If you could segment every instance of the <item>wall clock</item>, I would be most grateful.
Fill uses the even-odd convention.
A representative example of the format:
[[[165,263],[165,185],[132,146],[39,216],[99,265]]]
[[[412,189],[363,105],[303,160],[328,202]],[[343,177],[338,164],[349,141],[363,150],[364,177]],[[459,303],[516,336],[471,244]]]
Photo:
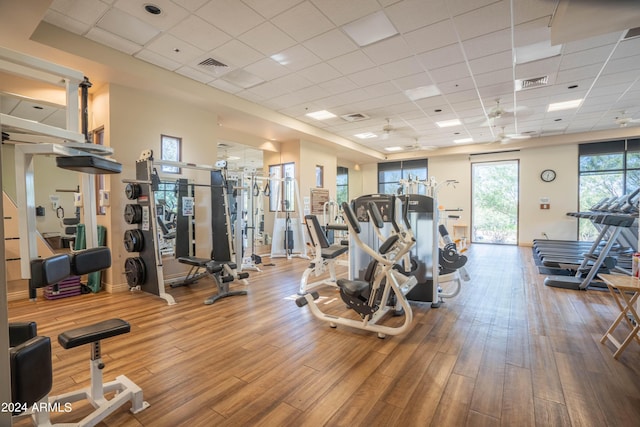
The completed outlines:
[[[556,173],[554,170],[550,169],[545,169],[547,170],[542,171],[540,176],[543,182],[552,182],[556,177]]]

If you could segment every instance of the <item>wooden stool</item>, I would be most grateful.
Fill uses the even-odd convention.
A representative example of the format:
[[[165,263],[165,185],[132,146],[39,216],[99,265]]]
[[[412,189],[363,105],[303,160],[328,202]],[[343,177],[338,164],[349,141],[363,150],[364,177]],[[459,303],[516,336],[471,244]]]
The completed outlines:
[[[633,278],[629,276],[605,274],[598,275],[606,284],[616,303],[620,310],[620,313],[616,319],[599,342],[605,343],[607,339],[612,342],[617,349],[613,356],[617,359],[634,338],[640,344],[640,339],[637,334],[640,330],[640,319],[634,306],[640,295],[640,283],[637,278]],[[612,334],[619,325],[624,319],[631,330],[621,344]],[[635,322],[635,325],[627,314],[630,313]]]

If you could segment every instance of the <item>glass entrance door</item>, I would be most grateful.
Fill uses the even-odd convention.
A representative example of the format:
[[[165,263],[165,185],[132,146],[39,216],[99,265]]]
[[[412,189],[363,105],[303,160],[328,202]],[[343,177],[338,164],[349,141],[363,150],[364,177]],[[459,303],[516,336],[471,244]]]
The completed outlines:
[[[472,190],[471,241],[475,243],[510,244],[518,245],[518,214],[519,164],[517,160],[476,163],[472,163]]]

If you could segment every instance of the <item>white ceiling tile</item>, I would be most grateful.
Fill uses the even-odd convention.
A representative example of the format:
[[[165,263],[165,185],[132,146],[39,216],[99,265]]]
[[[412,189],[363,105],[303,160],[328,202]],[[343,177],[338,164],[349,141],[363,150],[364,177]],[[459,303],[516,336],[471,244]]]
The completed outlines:
[[[45,13],[44,21],[64,29],[70,32],[81,35],[86,33],[91,27],[91,25],[83,23],[74,19],[68,17],[56,11],[50,9]]]
[[[430,70],[430,75],[434,79],[436,86],[441,82],[454,81],[465,78],[470,76],[468,68],[466,63],[460,63]]]
[[[559,68],[561,70],[581,67],[594,64],[603,64],[611,53],[615,45],[606,45],[599,47],[563,55]]]
[[[184,64],[203,54],[203,51],[167,33],[165,33],[155,39],[147,45],[148,49],[157,53],[165,56],[170,59]]]
[[[269,22],[267,21],[251,29],[239,37],[239,39],[248,45],[266,55],[269,56],[278,52],[286,49],[296,44],[295,40]]]
[[[230,36],[207,22],[194,15],[191,15],[172,28],[170,32],[176,37],[189,43],[204,51],[210,51],[222,45],[230,40]]]
[[[243,89],[236,93],[236,95],[244,99],[257,103],[259,103],[265,100],[265,98],[251,91],[252,87],[248,89]]]
[[[109,7],[110,6],[99,0],[54,0],[51,5],[49,10],[57,11],[60,14],[79,22],[92,25],[102,16]]]
[[[511,69],[513,62],[512,51],[510,50],[505,51],[489,55],[469,61],[469,66],[474,74],[480,74],[502,69],[507,68]]]
[[[346,54],[328,61],[335,69],[344,74],[350,74],[374,67],[376,65],[361,51],[354,51],[354,52]]]
[[[174,61],[169,59],[164,56],[154,52],[147,49],[144,49],[133,55],[137,58],[169,70],[175,70],[181,66],[180,62]]]
[[[502,30],[487,34],[474,38],[463,41],[463,47],[466,55],[469,60],[483,56],[511,49],[511,35],[509,30]]]
[[[210,86],[217,88],[226,92],[232,93],[236,93],[241,91],[243,89],[226,81],[221,79],[218,79],[214,81],[209,83]]]
[[[352,90],[357,88],[357,85],[349,79],[345,77],[340,78],[336,79],[325,82],[319,84],[319,86],[326,90],[328,94],[334,95],[335,94]]]
[[[431,69],[438,68],[449,65],[462,62],[464,61],[464,57],[458,43],[456,43],[448,46],[436,49],[416,55],[418,59],[425,69]]]
[[[21,100],[11,111],[12,115],[22,118],[35,121],[40,122],[54,112],[56,108],[49,105],[42,104],[26,100]]]
[[[446,82],[442,82],[437,85],[441,92],[443,94],[447,96],[447,98],[452,94],[458,92],[470,90],[475,88],[473,80],[469,77],[462,78],[453,80]]]
[[[513,72],[511,68],[505,68],[498,70],[494,70],[490,72],[486,73],[479,74],[475,74],[474,77],[477,87],[481,87],[490,86],[495,84],[499,84],[507,82],[511,84],[511,87],[513,87],[513,81],[512,74]]]
[[[288,92],[287,88],[283,87],[272,82],[266,82],[259,85],[253,87],[249,90],[264,99],[271,99],[282,95]]]
[[[288,93],[278,97],[270,99],[269,102],[274,105],[279,107],[276,109],[280,109],[289,108],[298,105],[303,101],[297,93]]]
[[[400,93],[398,87],[390,82],[383,82],[366,86],[360,85],[358,81],[354,80],[352,76],[349,76],[350,79],[355,81],[362,88],[373,97],[376,97],[388,95],[396,93]]]
[[[458,102],[462,102],[476,100],[478,99],[478,95],[475,89],[473,90],[465,90],[446,94],[446,99],[450,102],[448,103],[454,104]]]
[[[181,6],[188,10],[192,12],[194,12],[208,1],[209,0],[180,0],[179,2]]]
[[[425,71],[416,59],[412,57],[404,59],[383,65],[379,67],[387,76],[391,80],[403,77],[409,75],[415,74]]]
[[[321,59],[315,55],[310,51],[301,45],[295,45],[295,46],[279,52],[271,57],[289,69],[295,71],[301,70],[313,65],[320,63]]]
[[[494,85],[486,86],[478,89],[478,90],[483,98],[506,98],[512,95],[513,91],[513,82],[508,82],[506,83],[501,83]]]
[[[542,18],[537,20],[531,21],[518,25],[514,29],[514,47],[520,47],[543,42],[550,42],[551,32],[549,25],[549,18]]]
[[[635,82],[640,78],[640,73],[636,70],[631,70],[623,72],[619,73],[608,73],[604,72],[600,75],[598,79],[597,84],[601,86],[613,85],[619,83],[626,83],[630,85]]]
[[[245,89],[264,83],[264,79],[245,70],[241,69],[236,69],[238,70],[233,70],[223,76],[222,79],[236,86],[241,87]]]
[[[510,14],[509,1],[502,0],[480,8],[454,17],[454,23],[461,40],[466,40],[508,28],[510,28]]]
[[[529,1],[513,2],[514,6],[514,24],[517,25],[526,22],[530,22],[536,20],[545,20],[547,24],[550,24],[552,15],[555,11],[556,3],[548,1],[534,0],[536,1]]]
[[[314,83],[319,83],[338,78],[342,75],[331,66],[323,62],[322,63],[316,64],[312,66],[299,71],[298,74],[304,77],[310,81]]]
[[[376,64],[380,65],[408,57],[413,55],[412,54],[403,38],[398,35],[397,36],[375,43],[364,48],[365,54]]]
[[[246,4],[263,16],[268,19],[269,19],[300,3],[303,0],[241,0]]]
[[[380,7],[376,0],[351,0],[347,1],[341,0],[312,0],[315,6],[337,26],[340,26],[366,16],[379,10]]]
[[[424,26],[432,24],[449,18],[445,0],[432,0],[428,1],[420,0],[404,0],[386,8],[385,12],[398,31],[404,33],[412,31]]]
[[[90,31],[87,32],[86,37],[92,40],[131,55],[142,49],[142,46],[120,37],[102,29],[94,26]]]
[[[497,0],[447,0],[446,6],[450,12],[452,16],[454,16],[466,13],[476,9],[479,9],[490,4],[495,2]]]
[[[316,7],[308,1],[306,1],[275,17],[270,21],[299,42],[302,42],[327,31],[335,27]]]
[[[564,44],[563,51],[564,54],[568,54],[601,46],[612,44],[617,42],[622,34],[621,32],[614,32],[616,33],[611,33],[593,37],[586,39],[569,42]]]
[[[140,45],[144,45],[160,33],[159,29],[142,21],[135,17],[127,14],[121,10],[112,8],[108,10],[102,18],[95,24],[100,28]]]
[[[153,0],[153,4],[161,8],[163,13],[155,15],[146,12],[144,8],[149,2],[145,0],[119,0],[114,3],[114,7],[125,12],[154,27],[163,30],[167,30],[186,18],[190,14],[187,10],[179,6],[170,0]]]
[[[403,91],[410,89],[413,89],[418,87],[427,86],[434,84],[434,83],[426,72],[420,73],[395,79],[394,78],[393,83]]]
[[[237,0],[211,0],[197,11],[198,16],[229,34],[233,36],[237,36],[264,22],[264,18],[243,3]]]
[[[557,73],[556,80],[556,84],[561,84],[596,77],[601,68],[600,64],[596,64],[575,69],[562,70]]]
[[[315,86],[310,86],[302,88],[297,90],[297,92],[301,99],[306,103],[310,103],[314,101],[322,98],[326,95],[326,91],[319,87],[314,85]]]
[[[636,38],[625,40],[619,43],[613,54],[611,59],[619,59],[624,57],[637,55],[640,50],[640,37],[636,37]]]
[[[360,87],[368,87],[372,85],[378,84],[383,82],[388,83],[388,79],[386,75],[378,68],[372,68],[367,70],[366,70],[355,73],[349,75],[348,78],[358,85]]]
[[[228,65],[236,68],[240,68],[263,58],[262,54],[243,43],[235,39],[230,41],[222,46],[215,49],[211,52],[212,57],[217,60]]]
[[[623,58],[610,60],[605,67],[605,71],[608,73],[617,73],[630,70],[640,70],[640,54],[635,56],[628,56]]]
[[[179,67],[175,72],[182,75],[205,84],[210,82],[215,79],[211,75],[207,74],[188,66]]]
[[[288,69],[270,58],[265,58],[261,60],[244,67],[244,69],[250,73],[260,77],[264,80],[267,81],[283,76],[289,73]]]
[[[356,50],[358,47],[354,42],[341,31],[337,29],[334,29],[304,42],[303,44],[305,47],[324,60],[327,60]]]
[[[272,81],[279,86],[285,87],[291,92],[295,92],[307,87],[311,86],[313,84],[309,80],[294,73],[277,78]]]
[[[42,123],[60,128],[66,128],[66,111],[63,109],[58,109],[49,116],[42,120]]]
[[[456,43],[458,40],[453,22],[449,19],[420,28],[402,35],[412,51],[417,53],[429,51]]]

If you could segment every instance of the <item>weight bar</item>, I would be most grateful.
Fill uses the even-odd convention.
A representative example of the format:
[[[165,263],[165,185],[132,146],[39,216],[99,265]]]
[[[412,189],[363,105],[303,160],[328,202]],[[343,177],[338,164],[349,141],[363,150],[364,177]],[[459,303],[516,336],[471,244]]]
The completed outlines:
[[[125,188],[125,192],[126,198],[130,200],[134,200],[138,198],[140,196],[141,192],[141,188],[139,184],[135,183],[127,183],[126,187]]]
[[[125,221],[129,224],[138,224],[142,222],[142,206],[135,204],[128,204],[125,206],[124,217]]]
[[[144,237],[142,231],[138,229],[131,229],[125,231],[124,236],[124,245],[127,252],[142,252],[144,245]]]
[[[127,283],[131,288],[141,286],[146,280],[146,267],[141,257],[130,257],[125,260],[125,270]]]

